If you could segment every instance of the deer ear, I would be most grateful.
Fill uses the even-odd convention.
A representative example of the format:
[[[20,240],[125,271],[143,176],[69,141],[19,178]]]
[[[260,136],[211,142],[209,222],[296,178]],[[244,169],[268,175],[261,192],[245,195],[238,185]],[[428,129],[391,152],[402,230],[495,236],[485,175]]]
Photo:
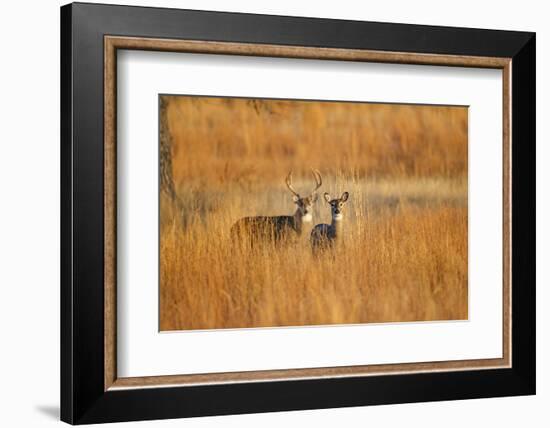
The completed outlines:
[[[349,194],[348,192],[344,192],[341,197],[342,202],[346,202],[348,200]]]
[[[324,198],[327,203],[330,203],[331,198],[329,193],[325,192],[324,194]]]
[[[296,203],[299,201],[300,197],[297,195],[293,195],[293,202]]]

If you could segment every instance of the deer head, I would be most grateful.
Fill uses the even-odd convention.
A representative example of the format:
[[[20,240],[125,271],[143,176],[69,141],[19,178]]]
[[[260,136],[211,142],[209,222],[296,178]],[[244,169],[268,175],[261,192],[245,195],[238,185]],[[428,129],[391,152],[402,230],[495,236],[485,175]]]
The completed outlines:
[[[329,193],[324,193],[324,198],[327,203],[331,205],[331,216],[334,221],[338,221],[342,220],[343,216],[342,212],[343,206],[349,198],[349,192],[345,192],[338,198],[332,199]]]
[[[317,195],[316,191],[319,189],[322,184],[322,180],[320,172],[317,170],[311,170],[315,181],[315,186],[313,190],[306,196],[302,197],[298,194],[292,186],[292,171],[290,171],[285,181],[288,188],[293,195],[293,202],[297,205],[302,221],[308,222],[312,221],[312,217],[313,205],[317,200]]]

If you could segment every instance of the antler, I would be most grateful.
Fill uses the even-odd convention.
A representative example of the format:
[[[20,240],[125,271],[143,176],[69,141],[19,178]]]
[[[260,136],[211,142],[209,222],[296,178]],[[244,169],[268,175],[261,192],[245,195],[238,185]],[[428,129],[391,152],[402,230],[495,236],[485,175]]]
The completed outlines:
[[[298,193],[294,190],[291,183],[292,183],[292,171],[290,171],[285,180],[285,182],[288,188],[295,196],[299,198],[300,197]]]
[[[312,190],[311,194],[315,193],[321,186],[322,184],[322,180],[320,172],[317,170],[311,169],[313,170],[311,170],[314,177],[314,179],[316,183],[316,187]]]

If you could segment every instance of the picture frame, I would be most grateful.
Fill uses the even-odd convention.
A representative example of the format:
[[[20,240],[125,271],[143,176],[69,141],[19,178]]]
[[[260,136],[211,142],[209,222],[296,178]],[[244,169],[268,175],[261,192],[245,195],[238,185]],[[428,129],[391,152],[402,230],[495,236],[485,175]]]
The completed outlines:
[[[535,394],[535,33],[228,13],[74,3],[61,7],[61,420],[77,424],[370,405]],[[503,159],[486,159],[503,165],[503,257],[502,358],[335,367],[321,367],[167,376],[121,377],[117,376],[117,262],[117,151],[117,55],[122,50],[305,59],[500,69],[503,74]]]

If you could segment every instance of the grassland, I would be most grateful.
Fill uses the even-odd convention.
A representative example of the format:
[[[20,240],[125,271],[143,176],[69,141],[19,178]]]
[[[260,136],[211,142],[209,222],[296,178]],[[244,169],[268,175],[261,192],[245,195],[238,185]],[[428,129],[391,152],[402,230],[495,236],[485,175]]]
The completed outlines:
[[[165,113],[172,138],[173,175],[180,203],[161,195],[160,264],[160,328],[166,330],[313,325],[343,323],[390,322],[465,319],[468,311],[467,274],[467,111],[463,108],[336,103],[331,104],[180,97],[169,97]],[[289,170],[295,170],[295,187],[304,194],[313,186],[309,168],[318,168],[324,176],[321,191],[335,195],[350,191],[350,201],[344,209],[344,236],[334,251],[314,258],[309,246],[307,229],[293,245],[277,246],[268,242],[253,247],[232,242],[229,230],[234,222],[243,216],[292,214],[295,209],[283,179]],[[320,198],[315,207],[313,224],[331,221],[328,205]]]

